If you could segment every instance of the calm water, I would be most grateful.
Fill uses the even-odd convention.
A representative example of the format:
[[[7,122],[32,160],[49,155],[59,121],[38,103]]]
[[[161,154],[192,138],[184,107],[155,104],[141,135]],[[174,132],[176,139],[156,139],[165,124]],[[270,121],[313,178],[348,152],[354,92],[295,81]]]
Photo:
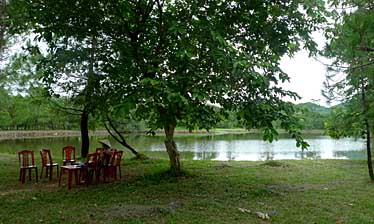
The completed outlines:
[[[253,161],[266,160],[295,159],[363,159],[366,157],[364,140],[356,140],[348,138],[337,140],[324,136],[304,136],[311,146],[308,150],[303,152],[295,146],[295,141],[287,138],[282,138],[272,143],[268,143],[261,140],[261,137],[255,134],[225,134],[223,135],[211,135],[195,136],[188,135],[175,137],[178,147],[183,159],[206,160],[218,160],[222,161],[229,160],[249,160]],[[76,137],[66,137],[62,138],[44,138],[36,139],[4,140],[0,141],[0,153],[15,153],[23,149],[32,149],[37,152],[43,148],[50,148],[57,159],[61,158],[61,150],[63,146],[72,145],[80,149],[80,138]],[[139,151],[162,157],[167,157],[163,141],[163,136],[130,135],[127,142]],[[90,143],[90,150],[92,151],[101,145],[97,142],[100,138],[96,137],[92,137]],[[123,148],[112,139],[110,139],[114,148]]]

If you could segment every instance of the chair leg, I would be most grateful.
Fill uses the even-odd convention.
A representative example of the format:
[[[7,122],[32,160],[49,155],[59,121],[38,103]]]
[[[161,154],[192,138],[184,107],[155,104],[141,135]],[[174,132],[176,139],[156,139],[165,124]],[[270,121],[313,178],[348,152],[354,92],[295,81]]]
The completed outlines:
[[[72,170],[68,170],[68,188],[70,191],[72,184],[72,173],[73,171]]]
[[[25,183],[26,170],[24,169],[22,169],[22,183]]]
[[[98,184],[100,180],[100,176],[101,172],[100,169],[98,169],[95,171],[96,179],[96,184]]]
[[[117,167],[114,166],[112,170],[113,171],[114,179],[117,180]]]
[[[56,166],[57,170],[57,177],[58,175],[58,165]]]
[[[49,179],[52,180],[53,170],[53,166],[50,166],[49,170],[50,168],[49,172],[49,176],[50,174]]]
[[[29,181],[31,181],[31,169],[28,169],[29,173]]]
[[[94,176],[94,172],[96,171],[92,170],[88,171],[87,169],[86,178],[86,183],[87,187],[90,183],[92,183],[93,178]]]
[[[38,182],[38,176],[37,167],[35,167],[35,170],[36,182]]]
[[[120,181],[121,179],[121,166],[118,167],[119,171]]]
[[[40,175],[40,179],[42,179],[43,172],[44,166],[42,166]]]
[[[61,183],[61,178],[63,171],[61,167],[59,178],[59,187]]]
[[[59,177],[59,165],[56,166],[57,173],[57,177]]]
[[[79,180],[80,182],[79,178],[80,179],[78,172],[78,170],[74,170],[75,180],[75,184],[78,185],[79,185]]]
[[[23,169],[20,169],[20,175],[19,179],[21,182],[22,183],[23,183],[23,179],[24,171]]]

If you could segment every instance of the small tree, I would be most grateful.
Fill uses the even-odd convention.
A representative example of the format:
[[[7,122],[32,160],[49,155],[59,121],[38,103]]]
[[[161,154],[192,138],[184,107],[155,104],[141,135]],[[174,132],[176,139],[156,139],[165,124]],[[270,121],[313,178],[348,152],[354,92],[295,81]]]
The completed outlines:
[[[355,136],[366,136],[367,158],[367,162],[370,178],[374,181],[374,174],[372,165],[371,146],[371,135],[373,128],[373,112],[374,94],[373,90],[374,78],[373,56],[370,50],[373,48],[374,28],[372,21],[374,20],[373,5],[372,1],[361,0],[363,1],[332,1],[333,4],[349,8],[358,8],[352,12],[344,11],[337,15],[335,26],[327,31],[329,42],[324,53],[335,60],[330,67],[330,75],[327,76],[326,88],[327,90],[325,94],[329,99],[336,99],[336,97],[342,97],[342,101],[347,108],[342,109],[336,109],[334,115],[327,126],[330,135],[334,137]],[[331,120],[337,120],[336,115],[344,119],[334,123]],[[342,76],[342,72],[346,75],[339,79],[336,76]],[[338,126],[342,130],[337,130]],[[361,125],[357,125],[359,121]]]
[[[37,69],[40,74],[39,78],[42,80],[52,97],[59,97],[61,96],[70,98],[70,106],[59,105],[60,109],[80,116],[80,122],[82,141],[81,155],[85,157],[89,150],[88,123],[89,115],[94,113],[99,108],[99,104],[95,100],[99,93],[100,80],[102,79],[102,64],[100,62],[107,52],[105,50],[106,41],[104,36],[102,36],[91,21],[101,20],[105,16],[101,14],[94,8],[100,8],[103,6],[93,1],[63,1],[65,2],[51,1],[46,2],[42,1],[31,2],[29,1],[10,1],[8,9],[10,18],[9,22],[10,32],[13,34],[20,34],[24,35],[30,33],[35,36],[35,41],[30,43],[29,49],[33,52],[44,56],[44,58],[37,62]],[[40,50],[41,45],[47,53],[42,54]]]

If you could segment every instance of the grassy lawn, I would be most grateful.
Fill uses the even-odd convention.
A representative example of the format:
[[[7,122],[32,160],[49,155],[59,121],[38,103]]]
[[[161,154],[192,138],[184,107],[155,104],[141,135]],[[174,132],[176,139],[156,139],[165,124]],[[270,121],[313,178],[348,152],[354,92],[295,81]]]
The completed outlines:
[[[339,160],[315,160],[268,162],[225,162],[203,161],[183,161],[185,177],[173,178],[167,175],[168,161],[163,159],[142,161],[123,160],[123,180],[89,186],[75,186],[69,191],[66,186],[66,178],[63,182],[64,186],[58,187],[57,177],[50,181],[43,178],[37,185],[34,180],[23,185],[18,182],[18,162],[14,155],[0,154],[0,223],[196,223],[345,223],[374,223],[374,184],[369,181],[365,161]],[[257,217],[256,212],[268,213],[270,220],[263,220]]]

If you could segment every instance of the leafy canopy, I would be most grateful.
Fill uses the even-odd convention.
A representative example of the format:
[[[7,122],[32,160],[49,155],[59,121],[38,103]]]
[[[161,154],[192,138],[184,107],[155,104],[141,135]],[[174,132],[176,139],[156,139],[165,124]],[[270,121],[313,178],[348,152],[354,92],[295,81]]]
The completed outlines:
[[[30,30],[37,35],[37,39],[47,43],[49,60],[55,61],[46,70],[44,81],[50,84],[61,80],[64,75],[72,79],[72,73],[66,70],[78,60],[84,68],[88,54],[80,48],[90,49],[95,48],[95,81],[101,84],[94,87],[99,89],[103,100],[114,109],[119,107],[131,109],[135,109],[138,116],[149,120],[153,128],[165,128],[182,122],[191,127],[209,128],[216,124],[221,114],[226,114],[226,110],[237,112],[237,118],[242,120],[247,128],[263,128],[265,139],[272,141],[277,134],[274,124],[276,120],[297,140],[297,144],[304,148],[308,145],[302,140],[292,104],[283,101],[284,97],[298,98],[297,94],[278,87],[278,83],[288,81],[289,77],[279,68],[279,59],[286,54],[291,55],[303,46],[314,52],[316,45],[310,36],[311,32],[317,30],[319,24],[325,22],[324,11],[324,1],[311,1],[305,0],[285,1],[281,0],[269,1],[253,0],[249,1],[201,0],[182,1],[156,0],[121,1],[117,0],[80,0],[50,1],[38,0],[32,1],[14,0],[10,2],[13,17],[11,21],[15,33]],[[65,69],[60,73],[58,65],[62,65]],[[88,70],[81,67],[76,73]],[[220,106],[218,111],[212,105]]]
[[[345,105],[335,109],[327,124],[328,132],[331,136],[338,137],[352,136],[359,137],[365,136],[364,125],[364,121],[373,122],[374,114],[373,106],[374,104],[374,94],[373,90],[374,78],[374,66],[373,62],[374,42],[374,26],[372,22],[374,19],[374,6],[372,1],[359,0],[353,1],[332,1],[333,5],[337,5],[346,9],[340,13],[333,27],[327,30],[327,34],[329,41],[326,47],[325,54],[334,60],[329,70],[326,85],[327,89],[326,96],[332,99],[340,99]]]

